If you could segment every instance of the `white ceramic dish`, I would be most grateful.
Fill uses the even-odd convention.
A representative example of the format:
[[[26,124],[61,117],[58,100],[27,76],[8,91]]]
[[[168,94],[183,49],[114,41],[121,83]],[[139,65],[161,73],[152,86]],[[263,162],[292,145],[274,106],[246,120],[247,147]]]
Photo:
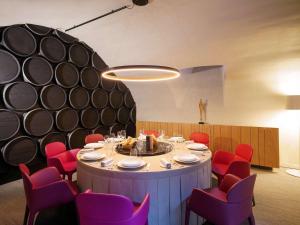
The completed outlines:
[[[175,161],[183,163],[194,163],[200,161],[200,158],[197,156],[193,154],[178,154],[180,155],[175,155],[173,158]]]
[[[197,150],[199,151],[206,150],[209,148],[205,145],[200,143],[190,143],[192,144],[187,144],[186,147],[191,150]]]
[[[89,143],[85,145],[84,148],[86,148],[90,149],[91,148],[96,149],[103,148],[104,147],[104,143]]]
[[[89,152],[85,153],[81,155],[81,159],[86,160],[98,160],[103,159],[106,155],[102,153],[98,152]]]
[[[146,162],[142,160],[138,159],[124,159],[120,161],[117,164],[118,167],[128,169],[132,169],[139,168],[145,166]]]

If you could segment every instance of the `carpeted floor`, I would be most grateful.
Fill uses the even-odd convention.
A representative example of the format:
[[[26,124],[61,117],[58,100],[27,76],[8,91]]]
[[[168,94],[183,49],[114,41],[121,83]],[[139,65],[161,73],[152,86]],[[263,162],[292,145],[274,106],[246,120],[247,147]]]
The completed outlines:
[[[252,172],[258,173],[258,175],[255,187],[255,195],[256,205],[254,208],[254,213],[257,225],[300,225],[300,179],[286,174],[284,169],[279,169],[274,172],[257,169],[252,169]],[[25,199],[23,191],[23,185],[21,180],[0,186],[0,225],[21,225],[23,222],[23,217],[25,205]],[[40,214],[37,220],[37,225],[48,225],[52,224],[59,225],[76,225],[74,205],[69,205],[62,208],[49,210]],[[246,221],[243,225],[249,224]],[[63,216],[57,217],[58,214]]]

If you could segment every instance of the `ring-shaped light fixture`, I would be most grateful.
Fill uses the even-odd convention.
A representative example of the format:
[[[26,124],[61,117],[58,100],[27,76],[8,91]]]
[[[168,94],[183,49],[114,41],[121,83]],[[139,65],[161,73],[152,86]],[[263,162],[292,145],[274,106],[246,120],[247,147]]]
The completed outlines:
[[[126,66],[113,67],[108,69],[102,72],[102,77],[107,79],[121,81],[133,81],[138,82],[157,81],[161,81],[174,79],[179,77],[180,73],[177,69],[169,67],[152,65],[130,65]]]

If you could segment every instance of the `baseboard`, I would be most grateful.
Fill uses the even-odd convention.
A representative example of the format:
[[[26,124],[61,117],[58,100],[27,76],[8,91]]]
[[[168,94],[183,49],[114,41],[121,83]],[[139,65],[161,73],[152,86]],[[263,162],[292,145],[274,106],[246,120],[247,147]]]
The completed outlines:
[[[284,163],[280,163],[280,167],[287,168],[300,169],[300,165],[298,164]]]

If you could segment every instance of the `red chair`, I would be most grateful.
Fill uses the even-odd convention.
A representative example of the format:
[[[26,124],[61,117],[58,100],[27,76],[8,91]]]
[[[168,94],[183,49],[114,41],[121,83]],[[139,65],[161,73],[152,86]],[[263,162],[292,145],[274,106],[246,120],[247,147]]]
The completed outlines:
[[[220,150],[216,151],[213,157],[212,162],[212,171],[218,178],[218,183],[220,184],[225,174],[231,173],[236,175],[242,178],[244,178],[250,175],[250,163],[252,158],[253,152],[253,151],[252,147],[248,144],[240,144],[236,147],[235,154],[228,152]],[[241,163],[236,163],[234,164],[232,163],[236,161],[243,161],[248,162],[249,166],[240,162]]]
[[[194,189],[190,197],[187,201],[186,210],[185,221],[185,225],[189,224],[190,211],[192,211],[200,216],[205,218],[210,222],[216,225],[238,225],[243,223],[247,218],[250,224],[251,225],[255,225],[255,221],[252,210],[252,202],[253,191],[256,177],[256,173],[244,179],[241,179],[231,174],[227,174],[224,178],[220,186],[216,188],[207,189],[203,190],[199,189]]]
[[[209,135],[205,133],[199,132],[193,132],[190,136],[190,140],[192,140],[197,143],[201,143],[207,145],[205,146],[209,146]]]
[[[86,136],[85,139],[85,144],[91,143],[95,143],[99,141],[104,141],[104,138],[102,134],[90,134]]]
[[[57,206],[63,204],[67,203],[75,199],[75,197],[78,193],[77,188],[70,182],[62,179],[59,173],[55,167],[48,167],[41,170],[31,175],[28,167],[24,164],[19,164],[19,168],[23,179],[24,188],[26,197],[26,207],[23,225],[34,225],[35,216],[38,212],[44,209]]]
[[[68,180],[72,181],[72,175],[75,171],[76,173],[77,165],[77,161],[76,156],[78,152],[81,149],[74,149],[67,151],[65,144],[60,142],[54,142],[47,144],[45,147],[45,151],[47,159],[47,165],[56,167],[58,170],[63,176],[64,179],[67,174]]]
[[[97,193],[92,193],[88,190],[87,192],[79,194],[76,200],[76,204],[80,222],[80,225],[143,225],[147,224],[147,221],[149,209],[149,194],[147,194],[141,204],[134,204],[131,200],[124,196],[111,194]]]
[[[158,131],[154,130],[144,130],[143,133],[145,135],[154,135],[156,138],[160,136],[158,135],[160,135]]]

